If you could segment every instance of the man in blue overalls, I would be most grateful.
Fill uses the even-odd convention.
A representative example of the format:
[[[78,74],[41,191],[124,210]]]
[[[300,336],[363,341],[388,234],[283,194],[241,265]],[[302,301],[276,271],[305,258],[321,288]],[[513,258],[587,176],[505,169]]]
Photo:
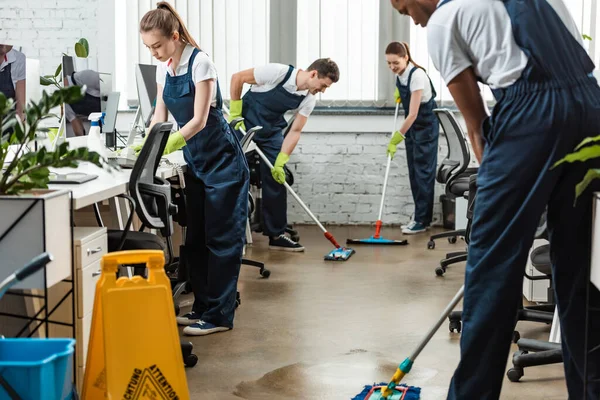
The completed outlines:
[[[592,210],[592,192],[600,190],[600,182],[596,181],[575,201],[575,187],[590,168],[600,168],[599,159],[583,163],[553,165],[576,147],[583,139],[600,134],[600,87],[592,75],[595,66],[582,46],[581,36],[562,0],[390,0],[399,13],[410,15],[416,24],[428,27],[428,48],[433,61],[447,85],[464,118],[475,154],[480,162],[477,183],[478,187],[466,269],[461,346],[461,360],[450,385],[448,399],[499,399],[518,306],[522,299],[522,283],[525,264],[540,217],[546,206],[553,267],[553,280],[561,326],[564,367],[570,399],[600,399],[600,357],[597,352],[586,356],[587,351],[600,345],[600,318],[591,313],[586,333],[586,288],[590,290],[590,306],[597,310],[600,305],[600,292],[588,282],[587,271],[590,265]],[[490,118],[487,114],[477,81],[489,85],[497,102]]]
[[[316,103],[316,94],[325,92],[331,85],[339,80],[339,68],[331,59],[318,59],[310,65],[306,71],[286,65],[274,63],[238,72],[232,76],[230,93],[231,99],[229,121],[241,116],[245,119],[243,123],[245,130],[259,125],[264,128],[255,134],[254,141],[274,166],[270,171],[266,164],[261,163],[263,231],[269,238],[269,249],[297,252],[305,250],[303,246],[284,235],[287,224],[287,194],[284,186],[285,176],[284,166],[299,140],[303,128]],[[297,110],[295,121],[284,140],[282,132],[287,125],[284,114],[292,110]],[[244,82],[253,85],[240,100]]]
[[[0,44],[0,90],[7,98],[15,100],[15,105],[18,116],[23,120],[25,104],[26,90],[26,58],[24,54],[18,51],[13,49],[13,46],[9,45]]]

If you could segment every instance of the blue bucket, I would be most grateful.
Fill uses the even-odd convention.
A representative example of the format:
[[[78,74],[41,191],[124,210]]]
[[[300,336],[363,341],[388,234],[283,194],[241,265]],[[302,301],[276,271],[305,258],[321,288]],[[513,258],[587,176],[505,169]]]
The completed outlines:
[[[34,339],[17,338],[0,340],[0,374],[10,385],[23,400],[70,400],[72,396],[73,356],[75,340],[71,339]],[[8,394],[0,385],[0,400],[11,400]]]

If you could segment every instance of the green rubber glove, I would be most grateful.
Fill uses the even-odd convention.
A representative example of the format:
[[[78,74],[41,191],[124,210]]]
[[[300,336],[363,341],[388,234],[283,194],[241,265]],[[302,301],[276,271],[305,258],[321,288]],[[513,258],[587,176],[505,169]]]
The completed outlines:
[[[145,134],[141,143],[139,144],[133,145],[129,147],[134,151],[134,153],[137,157],[141,151],[141,150],[144,145],[150,131],[150,129],[148,128],[146,128]]]
[[[404,139],[405,137],[399,131],[395,131],[388,145],[387,150],[387,155],[393,159],[397,149],[397,145],[401,143]]]
[[[395,102],[397,103],[401,103],[401,97],[399,91],[400,90],[396,87],[394,94]]]
[[[163,155],[166,155],[174,152],[182,148],[186,145],[186,140],[180,132],[181,131],[177,131],[170,135],[164,150]]]
[[[237,118],[242,117],[243,101],[241,100],[231,100],[230,103],[230,112],[228,122],[230,122]],[[243,121],[241,122],[235,126],[235,129],[239,129],[242,128],[245,133],[246,129],[245,126]]]
[[[274,167],[271,171],[272,176],[275,181],[281,184],[285,183],[286,177],[284,169],[284,165],[289,161],[289,155],[282,152],[280,152],[275,162]]]

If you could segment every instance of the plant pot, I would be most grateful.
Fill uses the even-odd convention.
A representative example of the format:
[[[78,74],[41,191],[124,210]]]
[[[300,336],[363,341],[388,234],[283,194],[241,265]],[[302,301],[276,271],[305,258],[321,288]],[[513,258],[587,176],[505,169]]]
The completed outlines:
[[[70,276],[72,269],[72,247],[71,196],[69,190],[38,189],[18,196],[0,196],[0,282],[27,263],[32,258],[45,251],[49,252],[53,257],[53,261],[46,265],[46,274],[43,269],[15,286],[16,289],[43,289],[51,286]]]

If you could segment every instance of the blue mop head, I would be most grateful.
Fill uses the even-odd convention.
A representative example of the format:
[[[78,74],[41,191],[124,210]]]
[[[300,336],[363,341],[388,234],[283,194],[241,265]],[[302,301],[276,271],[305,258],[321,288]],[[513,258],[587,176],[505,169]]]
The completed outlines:
[[[387,400],[419,400],[421,391],[420,387],[408,386],[404,384],[398,384],[394,393]],[[376,385],[368,385],[364,387],[363,391],[350,400],[378,400],[382,399],[381,394],[381,388],[387,387],[387,383],[383,382]]]
[[[346,244],[369,244],[390,245],[407,245],[409,241],[405,240],[394,240],[382,238],[376,238],[373,236],[367,239],[347,239]]]
[[[356,251],[350,248],[340,247],[331,251],[331,252],[324,256],[324,260],[331,261],[345,261],[349,259],[355,252]]]

